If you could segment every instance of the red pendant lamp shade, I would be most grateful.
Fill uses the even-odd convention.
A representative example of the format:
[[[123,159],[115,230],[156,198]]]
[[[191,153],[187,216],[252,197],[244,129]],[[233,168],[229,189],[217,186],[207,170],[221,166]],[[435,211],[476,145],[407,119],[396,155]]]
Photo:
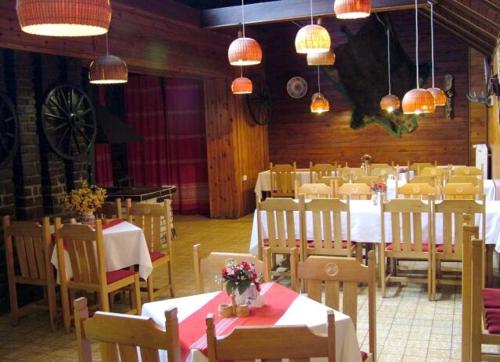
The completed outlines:
[[[243,77],[237,77],[239,78],[234,79],[231,85],[231,90],[233,94],[251,94],[253,91],[253,86],[252,82],[249,78]]]
[[[381,99],[380,104],[380,108],[385,111],[390,113],[400,108],[400,101],[398,97],[392,94],[388,94]]]
[[[369,16],[371,12],[371,0],[335,0],[334,7],[334,11],[337,18],[342,19],[351,19],[364,18]]]
[[[251,38],[245,37],[241,37],[234,40],[230,45],[228,51],[228,55],[229,63],[234,66],[247,66],[260,64],[262,59],[262,51],[260,46],[258,42]]]
[[[98,57],[91,63],[89,71],[89,79],[90,83],[95,84],[113,84],[126,83],[128,80],[128,69],[126,63],[120,58],[116,56],[110,55],[107,55]]]
[[[428,88],[427,91],[429,91],[432,95],[434,99],[435,106],[442,106],[446,105],[447,99],[447,97],[443,90],[442,90],[439,88]]]
[[[428,90],[421,88],[415,88],[406,93],[403,98],[402,102],[403,114],[416,114],[431,113],[435,111],[434,99],[432,95]]]
[[[310,66],[324,66],[333,65],[335,62],[336,57],[332,50],[327,52],[321,53],[308,53],[307,56],[307,64]]]
[[[89,36],[101,35],[107,33],[111,19],[111,7],[110,0],[17,0],[16,8],[20,26],[23,31],[30,34],[49,36],[66,37]]]
[[[330,109],[329,101],[324,97],[322,93],[318,92],[312,96],[312,99],[310,109],[312,113],[316,113],[319,114],[326,112],[328,112]]]

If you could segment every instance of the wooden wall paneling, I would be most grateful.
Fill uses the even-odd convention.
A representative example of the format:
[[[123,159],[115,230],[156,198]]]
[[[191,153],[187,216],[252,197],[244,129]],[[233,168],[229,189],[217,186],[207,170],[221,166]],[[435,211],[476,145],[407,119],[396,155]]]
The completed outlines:
[[[499,97],[493,96],[493,106],[488,108],[488,141],[492,154],[492,179],[500,179],[500,102]],[[500,37],[492,57],[493,69],[493,74],[499,74],[500,72],[498,60],[500,57]]]

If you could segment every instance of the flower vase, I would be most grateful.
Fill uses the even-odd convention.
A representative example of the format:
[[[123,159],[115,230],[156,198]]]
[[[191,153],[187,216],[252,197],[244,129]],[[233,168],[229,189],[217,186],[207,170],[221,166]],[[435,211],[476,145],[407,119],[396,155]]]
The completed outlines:
[[[95,224],[95,215],[92,213],[94,212],[88,212],[80,214],[79,219],[79,221],[83,224],[91,225]]]
[[[380,191],[375,191],[374,195],[373,196],[373,203],[374,205],[378,205],[382,203],[385,199],[385,193]]]

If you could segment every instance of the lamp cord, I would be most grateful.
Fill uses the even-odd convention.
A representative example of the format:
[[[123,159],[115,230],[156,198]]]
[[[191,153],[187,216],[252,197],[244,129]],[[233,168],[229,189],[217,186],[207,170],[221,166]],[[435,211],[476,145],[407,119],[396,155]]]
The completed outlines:
[[[416,88],[419,89],[419,61],[418,44],[419,40],[418,33],[418,15],[417,0],[415,0],[415,19],[416,39],[416,45],[415,49],[416,55]]]
[[[312,0],[310,0],[310,12],[311,24],[313,24],[313,13]]]
[[[390,31],[388,27],[386,31],[387,35],[387,48],[388,66],[388,81],[389,91],[389,95],[391,95],[391,72],[390,53]]]
[[[318,64],[317,68],[317,72],[318,86],[318,92],[321,93],[320,82],[320,68]]]
[[[242,26],[243,36],[245,39],[245,24],[244,7],[244,0],[242,0],[241,13],[242,11]]]
[[[431,12],[430,16],[431,26],[431,51],[432,71],[432,88],[435,88],[435,83],[434,64],[434,35],[433,16],[433,2],[429,0]]]

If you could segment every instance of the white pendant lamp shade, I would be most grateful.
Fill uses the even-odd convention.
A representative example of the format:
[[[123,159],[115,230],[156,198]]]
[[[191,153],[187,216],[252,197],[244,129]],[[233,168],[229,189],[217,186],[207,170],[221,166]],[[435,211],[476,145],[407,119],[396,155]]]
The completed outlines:
[[[381,99],[380,104],[380,108],[384,111],[391,113],[399,109],[400,107],[400,101],[398,97],[392,94],[388,94]]]
[[[110,0],[17,0],[16,8],[19,22],[22,31],[30,34],[47,36],[64,37],[95,36],[107,33],[111,20],[111,7]]]
[[[248,78],[242,76],[233,80],[232,84],[231,85],[231,90],[233,94],[251,94],[253,91],[253,86],[252,81]]]
[[[230,45],[228,51],[228,55],[229,63],[233,66],[247,66],[260,64],[262,59],[262,51],[260,46],[258,42],[251,38],[245,37],[241,37],[234,40]]]
[[[329,101],[324,96],[321,92],[316,92],[312,97],[310,109],[312,113],[315,113],[320,114],[326,112],[328,112],[330,109]]]
[[[296,52],[301,54],[318,53],[324,53],[330,50],[331,44],[331,40],[330,36],[328,32],[323,26],[316,24],[310,24],[301,28],[298,32],[295,39],[295,44]]]
[[[126,63],[119,57],[112,55],[99,56],[91,63],[89,71],[89,82],[93,84],[119,84],[128,82],[128,69]]]
[[[335,14],[338,19],[354,19],[365,18],[369,16],[371,12],[371,0],[335,0],[334,5],[334,10]]]
[[[403,98],[402,103],[403,114],[415,114],[434,113],[435,109],[434,99],[432,95],[428,90],[421,88],[415,88],[406,93]]]
[[[310,66],[325,66],[334,65],[336,57],[332,50],[322,53],[308,53],[307,56],[307,64]]]

